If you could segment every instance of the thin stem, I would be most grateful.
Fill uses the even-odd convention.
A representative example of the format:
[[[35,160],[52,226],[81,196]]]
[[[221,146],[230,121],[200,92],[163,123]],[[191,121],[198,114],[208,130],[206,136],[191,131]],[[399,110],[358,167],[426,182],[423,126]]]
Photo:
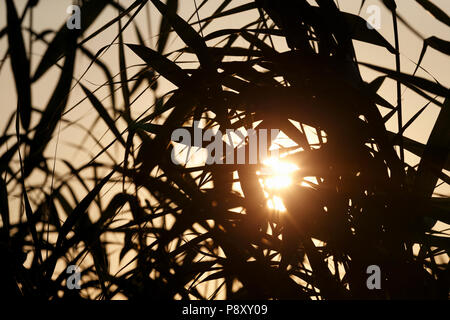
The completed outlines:
[[[402,134],[400,131],[403,126],[402,121],[402,113],[401,84],[399,80],[397,80],[397,108],[398,124],[398,128],[400,136],[399,146],[400,148],[400,158],[403,164],[404,162],[404,156],[403,139]],[[396,63],[396,70],[397,74],[400,74],[400,58],[399,39],[398,32],[397,17],[395,9],[392,10],[395,42],[395,47],[396,51],[395,55]]]

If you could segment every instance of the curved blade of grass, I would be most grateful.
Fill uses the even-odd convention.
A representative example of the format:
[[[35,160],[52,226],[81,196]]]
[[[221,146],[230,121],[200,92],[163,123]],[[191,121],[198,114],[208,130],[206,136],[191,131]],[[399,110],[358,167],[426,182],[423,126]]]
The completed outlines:
[[[5,228],[5,232],[9,237],[10,223],[10,217],[8,201],[8,197],[7,188],[5,182],[1,176],[0,177],[0,213],[2,220],[4,230]]]
[[[95,55],[84,47],[85,46],[81,46],[81,51],[99,67],[101,68],[106,77],[108,81],[108,85],[111,99],[112,106],[115,108],[116,103],[115,100],[114,87],[114,83],[113,78],[107,66],[99,59],[98,58],[99,54],[98,53]],[[113,110],[116,111],[118,110]]]
[[[112,19],[107,23],[85,38],[79,43],[79,47],[85,43],[93,38],[108,28],[119,20],[123,17],[127,15],[135,8],[140,4],[143,2],[149,1],[147,0],[137,0],[132,4],[125,10],[121,12],[118,16],[113,19]],[[120,10],[121,9],[122,9],[118,4],[112,3],[110,3],[114,6],[118,6]]]
[[[438,20],[450,27],[450,18],[445,12],[428,0],[416,0],[417,4],[418,3],[432,15]]]
[[[228,5],[231,1],[232,0],[224,0],[218,8],[214,11],[213,16],[217,15],[223,12],[223,11]],[[199,33],[201,33],[202,35],[203,30],[212,22],[215,20],[209,20],[202,24],[202,22],[198,19],[197,24],[201,25],[200,26]],[[197,9],[197,11],[190,17],[194,16],[194,14],[198,14],[198,12],[204,4],[206,4],[208,0],[204,0]]]
[[[449,154],[450,138],[450,129],[448,124],[450,123],[450,98],[447,98],[444,103],[443,107],[441,109],[437,120],[428,140],[417,171],[417,175],[415,183],[415,190],[425,197],[431,197],[438,180],[437,172],[441,172],[445,165]]]
[[[429,46],[445,54],[450,55],[450,42],[445,40],[440,39],[434,36],[431,37],[426,39],[425,39],[423,43],[423,47],[418,61],[415,69],[413,73],[413,75],[415,75],[423,59],[425,54],[428,47]]]
[[[7,27],[8,40],[11,64],[15,81],[18,100],[18,110],[21,122],[25,130],[28,130],[30,123],[32,106],[31,108],[31,93],[30,70],[29,62],[27,58],[24,42],[21,30],[21,24],[16,11],[14,4],[12,0],[6,0],[7,12],[7,17],[8,29]]]
[[[390,52],[394,54],[396,51],[392,45],[376,30],[367,28],[367,22],[362,17],[352,14],[344,12],[339,12],[339,14],[344,21],[346,21],[348,28],[348,32],[350,32],[350,36],[352,39],[362,41],[368,43],[386,48]],[[313,9],[319,16],[322,15],[320,8],[314,7]]]
[[[424,153],[424,151],[426,146],[424,144],[403,136],[402,138],[403,140],[404,148],[412,153],[417,156],[421,158]],[[391,132],[387,132],[388,136],[393,142],[394,145],[398,144],[398,138],[395,133]],[[443,169],[447,170],[450,170],[450,159],[448,159],[444,165]]]
[[[115,170],[113,170],[96,185],[84,198],[77,206],[67,218],[64,223],[61,227],[56,244],[57,247],[61,247],[66,238],[66,237],[69,232],[73,228],[75,224],[81,217],[85,213],[89,206],[95,198],[99,193],[103,187],[111,178],[115,172]]]
[[[121,21],[120,19],[118,22],[119,34],[118,33],[119,46],[118,44],[119,56],[120,76],[122,93],[124,100],[124,107],[125,111],[124,115],[126,119],[130,120],[131,116],[130,111],[130,93],[128,85],[128,80],[126,64],[125,58],[123,38],[122,31],[123,33]]]
[[[24,203],[25,213],[27,220],[27,224],[33,239],[35,256],[33,258],[39,262],[42,262],[41,246],[38,237],[36,229],[36,222],[34,219],[33,213],[28,196],[27,190],[25,184],[25,177],[23,164],[20,147],[20,136],[19,138],[20,132],[19,119],[16,115],[16,132],[19,146],[17,150],[18,151],[20,167],[21,176],[20,177],[20,182],[22,189],[22,195]]]
[[[125,142],[122,136],[116,126],[114,121],[109,115],[107,111],[102,104],[97,98],[91,91],[81,84],[80,85],[82,89],[85,93],[91,103],[103,120],[104,120],[108,127],[113,133],[119,141],[121,144],[125,146]]]
[[[217,13],[214,14],[209,17],[200,20],[192,23],[190,24],[193,25],[200,23],[204,23],[204,22],[208,23],[218,18],[240,13],[251,10],[257,8],[257,6],[255,2],[250,2],[252,3],[243,4],[223,12]]]
[[[81,30],[69,30],[64,23],[62,27],[56,35],[48,47],[36,70],[35,74],[32,78],[32,82],[37,80],[52,66],[63,56],[67,54],[67,39],[71,39],[73,36],[77,37],[83,33],[93,23],[109,2],[109,0],[97,0],[95,1],[90,1],[84,2],[84,4],[81,8],[82,15],[81,16]]]
[[[192,48],[197,56],[201,64],[205,67],[210,67],[212,62],[208,49],[202,37],[185,21],[181,17],[175,13],[169,10],[169,8],[159,0],[151,0],[155,7],[160,11],[163,16],[167,17],[167,20],[176,32],[181,39],[186,43],[186,45]]]
[[[278,52],[264,41],[260,39],[256,36],[244,30],[239,34],[252,45],[256,47],[262,51],[265,56],[267,56],[276,55]]]
[[[168,19],[167,15],[163,15],[161,21],[159,29],[159,36],[157,46],[157,52],[161,54],[162,54],[166,45],[170,32],[171,26],[168,20]],[[167,11],[171,13],[171,14],[175,14],[177,13],[178,5],[178,0],[167,0],[166,4],[167,8]]]
[[[359,64],[368,67],[372,69],[386,74],[391,78],[395,80],[398,80],[406,85],[409,84],[417,87],[442,97],[447,97],[450,93],[448,89],[437,83],[435,83],[426,79],[414,76],[401,73],[382,67],[374,65],[367,63],[360,62]]]
[[[244,28],[240,29],[223,29],[212,32],[206,35],[204,38],[205,41],[211,40],[219,37],[232,35],[234,34],[238,34],[244,31],[268,35],[283,36],[283,32],[281,30],[275,29],[249,29]]]
[[[71,87],[73,73],[76,53],[75,48],[75,40],[73,37],[72,43],[67,50],[68,53],[66,57],[58,83],[46,107],[36,128],[33,140],[31,141],[30,148],[30,154],[25,160],[25,176],[28,176],[37,164],[36,162],[41,158],[44,150],[50,140],[58,122],[59,121],[66,106]]]
[[[165,78],[174,84],[180,87],[187,83],[189,77],[186,72],[181,69],[178,65],[150,48],[138,45],[130,44],[125,44],[151,67],[152,67]]]

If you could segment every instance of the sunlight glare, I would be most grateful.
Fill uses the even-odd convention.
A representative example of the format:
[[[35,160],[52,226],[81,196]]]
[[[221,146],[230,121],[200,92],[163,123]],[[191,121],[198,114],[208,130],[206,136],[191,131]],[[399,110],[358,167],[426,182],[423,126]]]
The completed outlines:
[[[283,201],[280,197],[276,196],[274,196],[268,200],[267,203],[269,209],[275,210],[281,212],[285,212],[286,210]]]
[[[258,171],[257,174],[261,177],[260,182],[263,188],[269,191],[279,191],[288,187],[292,184],[292,173],[300,169],[299,167],[292,163],[284,162],[277,158],[269,158],[263,162],[264,166],[261,172]],[[285,212],[286,209],[282,200],[279,196],[269,196],[268,203],[268,208],[281,212]]]
[[[299,169],[296,165],[291,163],[280,161],[280,159],[274,158],[269,158],[263,162],[264,166],[265,166],[262,175],[268,176],[263,181],[264,186],[270,189],[280,189],[285,188],[291,185],[292,181],[291,174]]]

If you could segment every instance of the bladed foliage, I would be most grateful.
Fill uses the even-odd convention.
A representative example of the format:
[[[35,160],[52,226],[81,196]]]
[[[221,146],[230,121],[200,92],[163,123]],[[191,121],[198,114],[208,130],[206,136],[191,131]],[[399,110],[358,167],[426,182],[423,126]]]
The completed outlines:
[[[23,129],[5,130],[0,145],[10,145],[0,156],[0,255],[5,263],[0,264],[0,289],[2,295],[102,299],[123,298],[176,299],[365,299],[448,298],[450,279],[448,233],[436,231],[434,225],[450,222],[450,198],[436,195],[437,184],[448,184],[450,133],[449,89],[434,81],[377,65],[358,62],[353,39],[384,48],[394,57],[399,52],[378,31],[367,28],[365,19],[340,10],[332,0],[318,0],[316,7],[304,0],[273,1],[257,0],[237,5],[228,0],[213,3],[216,9],[210,17],[198,16],[206,0],[187,21],[179,14],[179,1],[132,1],[126,9],[109,0],[84,1],[83,31],[99,19],[108,5],[119,13],[109,22],[102,21],[100,29],[86,33],[90,44],[113,24],[119,26],[115,44],[101,49],[94,55],[77,33],[61,27],[48,43],[45,36],[23,26],[12,0],[7,0],[8,28],[1,33],[8,35],[8,50],[18,97],[17,114]],[[192,121],[201,119],[207,128],[221,129],[258,128],[279,129],[299,147],[285,158],[302,168],[293,178],[297,183],[279,194],[287,210],[282,215],[268,208],[265,193],[258,180],[259,165],[184,165],[172,163],[171,154],[178,144],[170,136],[177,127],[193,131]],[[389,132],[384,123],[409,105],[392,106],[379,90],[388,77],[428,100],[426,105],[397,132]],[[96,141],[101,150],[95,154],[73,139],[77,152],[88,155],[82,163],[59,159],[51,142],[59,139],[58,126],[77,126]],[[143,26],[134,25],[140,43],[133,43],[122,33],[144,5],[161,17],[158,40],[150,45]],[[109,99],[104,99],[75,73],[78,52],[82,52],[106,75]],[[97,119],[91,128],[64,117],[75,81]],[[404,133],[431,103],[441,109],[426,145],[405,137]],[[49,93],[47,106],[40,111],[31,105],[31,86],[52,68],[61,69],[57,86]],[[31,79],[22,32],[48,45]],[[221,18],[253,13],[256,18],[241,29],[232,25],[203,32],[209,24]],[[66,288],[64,265],[82,265],[82,290],[76,291]],[[154,96],[155,102],[144,114],[136,114],[132,108],[144,83]],[[383,273],[382,290],[368,290],[366,283],[368,265],[379,265]],[[428,45],[448,55],[448,43],[434,36],[424,40],[423,51],[417,63],[418,69]],[[416,1],[439,21],[448,25],[448,15],[429,1]],[[100,53],[117,48],[120,73],[115,75]],[[397,146],[421,158],[417,167],[400,159]],[[365,82],[359,70],[362,65],[382,74],[371,83]],[[100,122],[113,139],[107,144],[93,132]],[[116,246],[122,269],[111,269],[113,250]],[[142,65],[134,75],[128,55],[135,55]],[[176,88],[160,95],[161,77]],[[171,52],[171,39],[180,37],[183,47]],[[15,197],[24,200],[25,215],[17,219],[12,216],[21,212],[21,201],[11,201]],[[395,13],[396,7],[393,1],[380,1]],[[177,59],[186,56],[194,61],[187,66]],[[208,281],[215,288],[206,292],[200,288]],[[33,177],[44,174],[44,183],[36,184]],[[69,172],[54,167],[62,161]],[[391,112],[383,118],[381,108],[388,108]],[[276,46],[282,41],[289,49]],[[317,142],[306,132],[312,130]]]

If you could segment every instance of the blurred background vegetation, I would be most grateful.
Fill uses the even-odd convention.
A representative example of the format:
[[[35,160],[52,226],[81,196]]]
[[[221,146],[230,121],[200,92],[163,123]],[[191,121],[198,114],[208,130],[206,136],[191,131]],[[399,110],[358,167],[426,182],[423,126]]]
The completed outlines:
[[[449,261],[450,185],[448,153],[450,144],[449,66],[448,3],[442,0],[443,8],[427,0],[393,1],[295,0],[277,1],[197,0],[75,1],[81,8],[81,30],[69,30],[66,25],[68,1],[6,0],[0,4],[0,14],[5,18],[0,26],[0,80],[3,103],[0,143],[0,293],[7,297],[114,299],[399,299],[431,298],[448,299],[450,279]],[[281,129],[274,147],[281,149],[283,160],[298,167],[288,188],[270,191],[259,173],[263,165],[204,165],[205,150],[171,141],[172,131],[183,126],[190,130],[196,119],[207,129]],[[382,276],[381,290],[367,290],[367,266],[379,265]],[[381,8],[381,30],[367,28],[367,6],[374,4]],[[80,266],[81,290],[71,290],[66,286],[68,265]],[[425,18],[408,20],[408,9]],[[171,162],[171,151],[178,153],[181,164]],[[414,50],[412,59],[402,53],[403,47]],[[421,29],[428,23],[435,27],[436,33]]]

